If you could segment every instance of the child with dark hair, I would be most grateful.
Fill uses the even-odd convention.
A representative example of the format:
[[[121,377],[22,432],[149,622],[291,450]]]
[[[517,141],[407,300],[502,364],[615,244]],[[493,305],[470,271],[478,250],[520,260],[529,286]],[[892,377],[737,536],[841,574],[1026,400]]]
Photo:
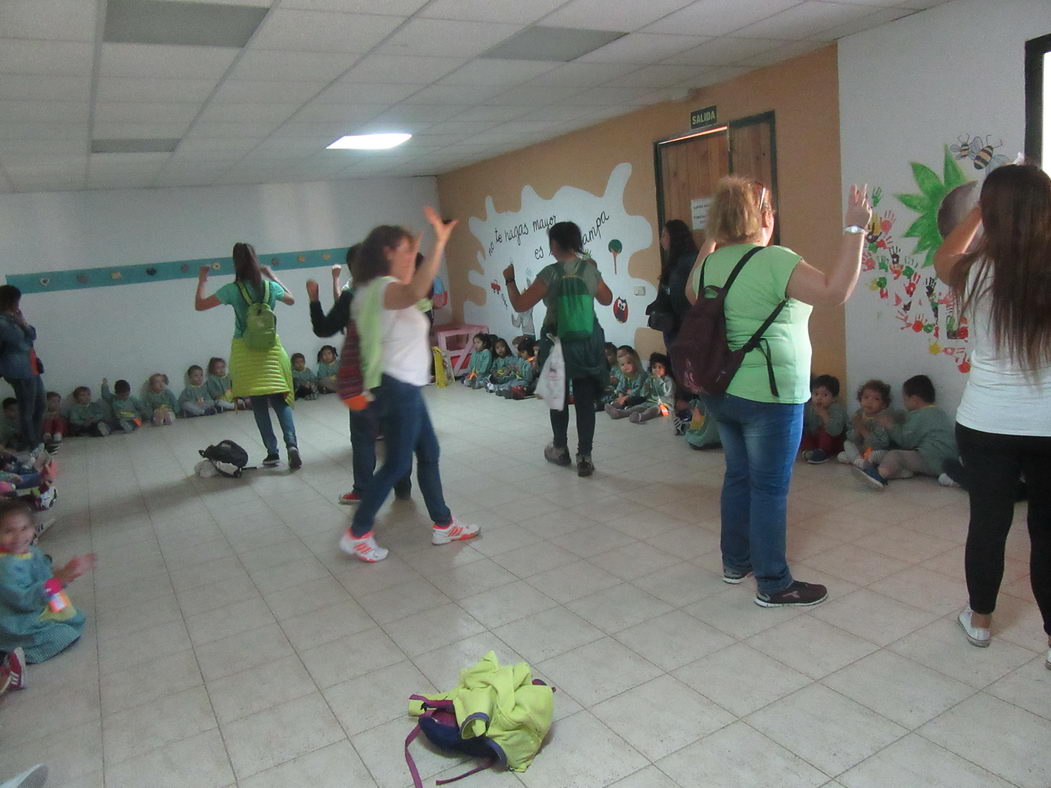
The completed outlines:
[[[113,417],[120,428],[126,433],[132,432],[142,425],[144,419],[148,418],[147,409],[136,397],[132,396],[130,384],[125,380],[116,381],[111,394],[107,379],[103,379],[101,386],[101,397],[109,406]]]
[[[295,352],[291,357],[291,363],[293,383],[295,390],[295,398],[313,400],[318,398],[318,386],[316,374],[307,366],[304,354]]]
[[[318,392],[322,394],[329,393],[334,393],[338,390],[337,377],[339,367],[338,360],[338,353],[335,347],[331,345],[324,345],[317,354],[317,364],[316,375]]]
[[[640,424],[658,417],[668,415],[675,403],[675,382],[670,373],[670,362],[667,355],[655,352],[651,354],[649,362],[649,376],[641,394],[645,399],[645,408],[640,407],[630,414],[629,419],[632,423]]]
[[[891,396],[890,386],[883,381],[872,379],[863,384],[856,393],[860,407],[854,414],[847,429],[843,451],[837,455],[837,460],[844,464],[852,464],[859,468],[863,468],[871,464],[878,464],[891,445],[890,430],[887,425],[895,418],[889,411]]]
[[[643,368],[638,354],[631,347],[626,350],[622,348],[617,351],[621,375],[620,381],[614,393],[614,400],[605,406],[605,412],[613,419],[629,418],[632,414],[650,409],[644,394],[650,377]]]
[[[462,380],[463,385],[473,388],[482,388],[487,380],[492,366],[492,347],[489,335],[484,333],[476,333],[473,338],[473,350],[464,376]]]
[[[954,421],[949,415],[935,405],[935,390],[932,382],[926,375],[917,375],[905,381],[902,388],[904,406],[907,411],[904,424],[897,424],[888,414],[879,418],[889,430],[892,442],[900,448],[888,451],[876,467],[857,468],[856,472],[864,481],[879,490],[885,490],[891,479],[911,478],[914,474],[941,477],[947,462],[958,460]]]
[[[46,444],[53,447],[60,443],[69,430],[63,412],[62,397],[58,392],[47,392],[43,426],[43,438]]]
[[[212,357],[209,361],[207,369],[206,387],[218,411],[231,411],[237,409],[238,403],[232,392],[232,382],[230,377],[227,373],[227,364],[224,358],[218,357]]]
[[[14,397],[4,398],[2,405],[2,416],[0,416],[0,445],[7,446],[13,446],[19,442],[20,436],[18,402]]]
[[[536,376],[534,371],[535,357],[531,355],[533,342],[532,337],[521,337],[515,347],[517,356],[512,360],[510,376],[495,392],[499,395],[511,399],[524,399],[531,394],[535,388],[535,380]]]
[[[170,425],[174,423],[178,406],[176,398],[167,387],[169,382],[168,376],[163,373],[154,373],[148,378],[147,387],[144,393],[143,402],[154,426]]]
[[[602,395],[601,403],[603,406],[612,402],[615,397],[615,392],[620,382],[621,377],[618,359],[618,350],[617,346],[607,341],[604,345],[604,351],[607,363],[609,367],[609,378],[608,383]]]
[[[810,382],[811,398],[804,408],[804,426],[801,447],[803,460],[811,464],[822,464],[838,454],[844,449],[844,434],[847,423],[847,415],[844,407],[837,401],[840,390],[839,380],[832,375],[819,375]]]
[[[186,372],[187,385],[179,397],[178,405],[182,415],[189,417],[207,416],[216,414],[218,410],[205,385],[205,376],[203,368],[198,365],[191,365]]]
[[[69,419],[71,435],[104,437],[109,435],[116,426],[116,422],[108,416],[108,409],[100,403],[92,400],[92,393],[90,388],[86,386],[79,386],[74,390],[72,395],[73,403],[70,409]]]
[[[498,337],[493,344],[493,352],[494,358],[488,380],[485,388],[491,393],[509,388],[509,383],[516,376],[517,368],[517,359],[506,340]]]

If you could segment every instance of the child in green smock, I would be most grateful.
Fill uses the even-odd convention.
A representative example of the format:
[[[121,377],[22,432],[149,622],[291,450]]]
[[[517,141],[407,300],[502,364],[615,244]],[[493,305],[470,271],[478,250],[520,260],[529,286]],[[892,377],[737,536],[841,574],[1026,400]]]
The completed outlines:
[[[168,376],[162,373],[155,373],[148,378],[147,389],[144,394],[143,401],[154,426],[170,425],[174,423],[178,406],[176,398],[168,388]]]
[[[479,332],[473,338],[473,351],[462,382],[466,386],[473,388],[482,388],[488,380],[492,364],[492,353],[490,336]]]
[[[318,393],[334,393],[338,390],[337,377],[339,365],[337,361],[338,354],[335,347],[330,345],[324,345],[316,356],[318,361],[316,373]]]
[[[494,358],[486,385],[486,389],[491,393],[509,387],[509,382],[516,376],[517,370],[516,358],[512,352],[506,340],[498,338],[493,345]]]
[[[118,426],[126,433],[132,432],[139,427],[148,416],[145,406],[135,397],[131,395],[130,384],[125,380],[117,380],[111,393],[107,379],[103,379],[101,387],[102,399],[107,402],[111,410],[112,416],[116,421]]]
[[[216,407],[220,411],[229,411],[237,409],[237,401],[232,392],[232,382],[230,377],[227,373],[227,365],[225,359],[218,357],[212,357],[209,361],[205,386]]]
[[[296,399],[317,399],[318,393],[317,375],[307,367],[304,354],[296,353],[291,356],[292,376]]]
[[[891,446],[890,430],[887,423],[894,417],[889,410],[891,399],[891,390],[889,385],[882,381],[873,379],[866,382],[858,389],[857,398],[860,406],[853,416],[847,430],[843,451],[837,455],[837,460],[844,464],[852,464],[859,468],[878,463]]]
[[[74,435],[103,437],[109,435],[116,426],[116,422],[109,415],[108,408],[101,403],[92,401],[91,391],[89,387],[79,386],[74,391],[72,396],[73,402],[69,414],[70,431]]]
[[[641,396],[645,398],[646,402],[636,407],[628,419],[633,423],[642,423],[661,416],[665,416],[670,414],[675,403],[675,382],[670,374],[670,362],[666,354],[654,353],[650,355],[649,378],[643,389]]]
[[[193,365],[188,368],[186,375],[188,384],[184,389],[179,398],[178,405],[181,414],[188,417],[206,416],[216,414],[218,410],[205,385],[205,377],[203,368],[198,365]]]
[[[618,351],[618,361],[620,369],[620,380],[615,390],[613,400],[605,406],[606,413],[613,419],[627,418],[634,413],[648,409],[644,392],[650,377],[643,368],[638,355],[634,349],[621,347]]]

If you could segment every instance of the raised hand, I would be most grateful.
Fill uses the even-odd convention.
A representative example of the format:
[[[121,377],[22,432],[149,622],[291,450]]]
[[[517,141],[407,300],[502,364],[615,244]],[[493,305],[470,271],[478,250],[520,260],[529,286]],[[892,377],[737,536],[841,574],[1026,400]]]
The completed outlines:
[[[444,222],[440,215],[430,206],[424,206],[424,217],[434,230],[440,243],[447,241],[452,231],[459,222],[455,219],[448,222]]]
[[[503,277],[505,282],[513,281],[515,278],[515,269],[513,263],[507,266],[503,271]]]
[[[210,266],[200,266],[198,273],[199,280],[203,281],[207,279],[210,271]]]
[[[338,280],[340,278],[342,270],[342,265],[336,264],[332,265],[330,269],[333,280]]]
[[[848,199],[845,220],[847,225],[857,225],[863,227],[867,227],[872,215],[873,208],[868,195],[868,189],[867,184],[860,187],[852,184]]]
[[[306,282],[306,288],[309,300],[312,301],[319,301],[319,285],[315,280],[311,279]]]

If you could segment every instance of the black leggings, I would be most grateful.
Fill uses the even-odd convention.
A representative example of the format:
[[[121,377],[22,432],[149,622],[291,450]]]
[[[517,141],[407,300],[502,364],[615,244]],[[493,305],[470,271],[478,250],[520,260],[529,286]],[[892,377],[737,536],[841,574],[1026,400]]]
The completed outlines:
[[[1019,476],[1024,475],[1028,491],[1028,526],[1031,544],[1030,569],[1032,589],[1043,618],[1045,631],[1051,636],[1051,437],[1003,435],[978,431],[956,424],[956,434],[970,497],[970,519],[965,558],[965,567],[971,609],[980,614],[990,614],[994,611],[1004,569],[1005,543],[1012,523]]]
[[[599,396],[599,385],[593,377],[574,378],[572,382],[578,439],[578,454],[591,455],[596,421],[595,404]],[[550,417],[553,434],[553,443],[556,448],[568,448],[569,400],[569,384],[567,380],[566,406],[560,411],[550,410]]]

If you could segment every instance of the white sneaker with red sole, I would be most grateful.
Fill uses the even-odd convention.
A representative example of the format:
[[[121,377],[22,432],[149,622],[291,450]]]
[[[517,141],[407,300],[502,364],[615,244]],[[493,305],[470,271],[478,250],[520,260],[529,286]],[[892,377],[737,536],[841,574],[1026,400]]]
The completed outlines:
[[[360,496],[353,492],[348,492],[341,495],[338,500],[340,504],[347,505],[354,505],[358,503],[362,500]]]
[[[448,544],[452,542],[468,540],[474,538],[480,534],[480,527],[476,525],[461,525],[454,519],[448,526],[442,527],[436,524],[432,527],[432,545],[441,545]]]
[[[8,674],[10,678],[10,682],[7,688],[12,691],[27,688],[26,664],[23,649],[18,647],[8,653],[3,662],[3,668]]]
[[[365,563],[375,563],[381,561],[387,557],[389,552],[386,548],[379,547],[371,531],[361,538],[355,538],[349,530],[344,533],[340,541],[339,546],[342,551],[357,558]]]

